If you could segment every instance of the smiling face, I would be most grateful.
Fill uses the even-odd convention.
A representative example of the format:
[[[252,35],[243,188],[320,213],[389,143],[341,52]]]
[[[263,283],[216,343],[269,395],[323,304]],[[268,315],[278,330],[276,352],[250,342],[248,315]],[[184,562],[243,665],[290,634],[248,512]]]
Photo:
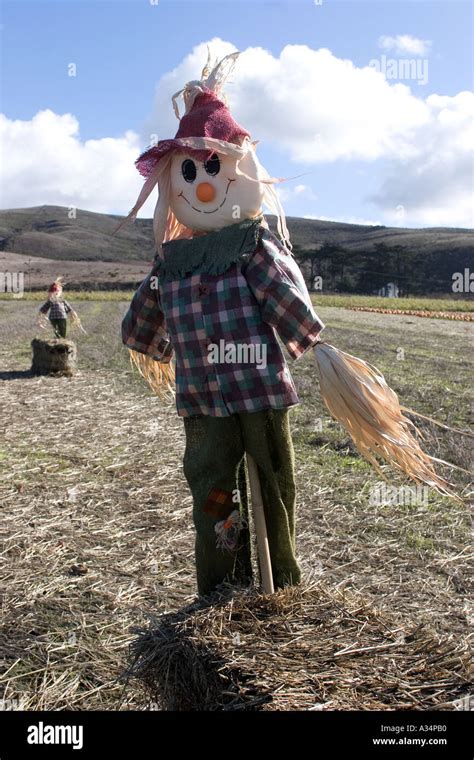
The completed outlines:
[[[171,162],[170,173],[171,184],[170,207],[179,222],[194,231],[213,231],[235,223],[242,219],[252,218],[261,211],[264,187],[261,183],[251,181],[237,172],[237,157],[214,153],[205,163],[190,154],[180,152],[174,154]],[[255,155],[253,145],[238,164],[240,171],[253,178],[258,179],[258,166],[255,160]]]

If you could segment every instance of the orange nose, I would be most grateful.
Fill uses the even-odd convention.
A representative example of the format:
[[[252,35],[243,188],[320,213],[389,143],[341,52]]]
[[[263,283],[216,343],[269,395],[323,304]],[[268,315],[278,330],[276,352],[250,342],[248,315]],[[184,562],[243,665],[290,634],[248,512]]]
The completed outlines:
[[[209,183],[205,182],[199,184],[196,189],[196,193],[198,200],[205,203],[210,202],[214,199],[215,195],[215,188]]]

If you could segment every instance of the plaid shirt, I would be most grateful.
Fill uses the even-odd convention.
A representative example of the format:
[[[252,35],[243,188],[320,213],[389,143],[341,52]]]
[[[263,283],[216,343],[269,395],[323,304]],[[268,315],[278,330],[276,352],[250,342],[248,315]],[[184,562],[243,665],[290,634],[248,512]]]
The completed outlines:
[[[128,348],[150,355],[160,361],[169,361],[175,354],[176,368],[176,406],[180,416],[204,415],[227,416],[233,413],[285,408],[300,402],[276,335],[280,336],[292,358],[296,359],[317,342],[324,325],[315,313],[300,269],[292,256],[269,230],[259,225],[257,244],[250,254],[241,255],[221,274],[193,273],[173,279],[159,276],[162,265],[159,260],[136,292],[122,324],[122,340]],[[173,242],[163,245],[166,263],[167,246],[172,246]],[[220,351],[210,359],[210,351],[215,351],[217,346]]]
[[[44,305],[40,308],[40,312],[46,314],[50,309],[49,318],[50,320],[55,319],[67,319],[67,314],[72,311],[72,308],[67,301],[63,299],[59,300],[47,300]]]

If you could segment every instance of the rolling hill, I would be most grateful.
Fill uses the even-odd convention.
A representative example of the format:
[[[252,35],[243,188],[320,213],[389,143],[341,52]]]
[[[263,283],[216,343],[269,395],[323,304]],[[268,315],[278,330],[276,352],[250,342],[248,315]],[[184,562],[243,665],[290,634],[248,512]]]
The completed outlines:
[[[150,261],[154,255],[154,245],[151,219],[140,219],[124,227],[113,237],[112,233],[122,217],[79,210],[75,219],[68,218],[68,208],[56,206],[41,206],[31,208],[0,211],[0,250],[25,255],[67,260],[124,262],[131,261]],[[448,252],[474,250],[474,230],[447,228],[429,228],[417,229],[349,224],[294,217],[288,217],[287,221],[293,245],[301,250],[308,250],[320,247],[324,243],[343,246],[349,250],[358,251],[370,249],[376,244],[401,245],[417,249],[420,254],[428,254],[441,250]],[[270,226],[275,227],[275,218],[267,216]]]
[[[114,236],[113,231],[123,217],[80,210],[76,211],[76,218],[70,218],[68,207],[44,205],[38,207],[0,211],[0,240],[1,262],[3,267],[36,258],[49,260],[32,267],[29,287],[43,286],[53,270],[65,271],[67,278],[80,284],[91,283],[122,287],[139,282],[155,254],[151,219],[140,219],[125,226]],[[321,249],[328,250],[331,264],[331,247],[339,248],[339,256],[357,263],[358,268],[373,266],[373,258],[386,248],[392,251],[398,247],[434,272],[442,290],[448,290],[450,281],[450,272],[460,270],[470,264],[474,270],[474,230],[449,228],[425,228],[419,229],[349,224],[294,217],[286,217],[295,253],[300,255]],[[267,216],[271,227],[275,229],[275,217]],[[388,277],[387,268],[381,267],[382,279]],[[71,262],[83,262],[82,267],[71,266]]]

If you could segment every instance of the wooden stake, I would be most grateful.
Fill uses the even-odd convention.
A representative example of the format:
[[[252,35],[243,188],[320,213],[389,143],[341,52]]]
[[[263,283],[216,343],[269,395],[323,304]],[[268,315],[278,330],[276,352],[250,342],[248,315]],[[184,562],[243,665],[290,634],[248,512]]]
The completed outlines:
[[[253,513],[257,542],[259,560],[262,584],[264,594],[269,594],[274,593],[274,588],[269,545],[262,497],[257,465],[252,457],[246,453]]]

